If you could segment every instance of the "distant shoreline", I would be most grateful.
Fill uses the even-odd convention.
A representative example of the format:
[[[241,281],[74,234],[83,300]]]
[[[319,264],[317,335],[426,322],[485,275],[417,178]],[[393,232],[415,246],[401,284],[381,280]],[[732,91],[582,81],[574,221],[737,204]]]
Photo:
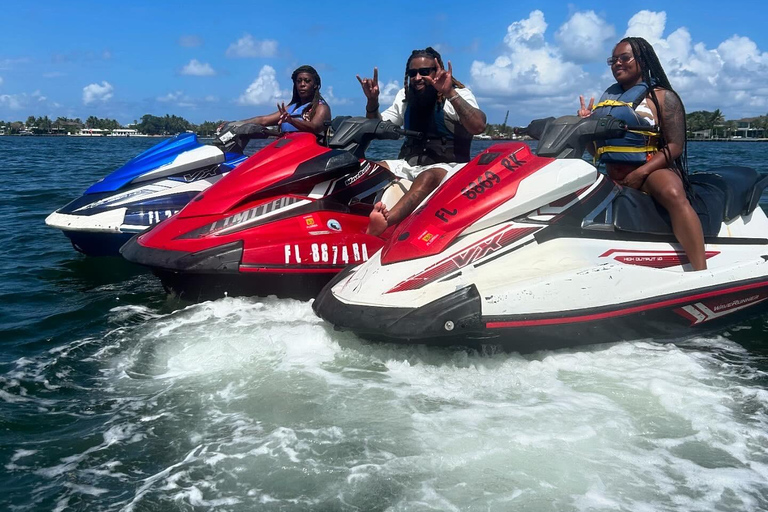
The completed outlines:
[[[687,142],[768,142],[768,138],[715,138],[707,139],[689,138]]]
[[[172,135],[98,135],[80,135],[58,134],[1,134],[0,137],[69,137],[81,139],[92,138],[98,139],[103,138],[112,139],[119,138],[117,139],[138,138],[169,138],[174,136]],[[198,135],[198,137],[204,137],[199,135]]]
[[[687,142],[733,142],[737,143],[742,142],[768,142],[768,138],[712,138],[706,139],[692,138],[688,138]],[[93,136],[77,136],[77,138],[106,138],[110,139],[121,138],[170,138],[174,135],[147,135],[125,136],[109,136],[95,135]],[[0,134],[0,137],[73,137],[72,135],[66,134]],[[478,140],[494,142],[500,142],[512,140],[527,140],[525,139],[479,139],[473,139]],[[209,139],[213,136],[198,135],[198,138]]]

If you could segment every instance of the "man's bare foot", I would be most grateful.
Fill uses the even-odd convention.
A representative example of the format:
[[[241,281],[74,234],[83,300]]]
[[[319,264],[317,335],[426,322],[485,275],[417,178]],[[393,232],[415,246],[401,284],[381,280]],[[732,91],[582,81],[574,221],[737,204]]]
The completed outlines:
[[[379,202],[374,205],[374,208],[369,217],[369,224],[365,234],[376,236],[381,235],[388,227],[387,219],[388,211],[382,202]]]

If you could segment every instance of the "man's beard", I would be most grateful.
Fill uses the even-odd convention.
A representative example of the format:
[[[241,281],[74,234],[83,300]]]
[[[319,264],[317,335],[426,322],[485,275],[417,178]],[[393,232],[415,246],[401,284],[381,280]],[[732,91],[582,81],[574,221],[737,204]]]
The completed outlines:
[[[435,88],[427,84],[425,88],[420,91],[415,89],[412,84],[409,86],[408,105],[411,110],[411,115],[412,129],[418,131],[424,131],[428,128],[432,118],[438,94]]]

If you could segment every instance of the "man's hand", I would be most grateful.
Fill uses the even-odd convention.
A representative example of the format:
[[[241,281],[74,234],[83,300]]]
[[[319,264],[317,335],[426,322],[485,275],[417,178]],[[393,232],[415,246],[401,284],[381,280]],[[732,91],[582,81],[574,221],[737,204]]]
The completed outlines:
[[[450,61],[448,61],[448,69],[443,69],[440,64],[436,59],[436,64],[437,70],[434,78],[427,76],[422,78],[433,87],[446,98],[450,96],[453,89],[452,70],[452,66]]]
[[[373,78],[365,78],[361,79],[360,75],[356,75],[356,76],[361,85],[363,91],[365,95],[368,100],[373,100],[378,103],[379,92],[378,75],[378,71],[377,67],[374,67]]]

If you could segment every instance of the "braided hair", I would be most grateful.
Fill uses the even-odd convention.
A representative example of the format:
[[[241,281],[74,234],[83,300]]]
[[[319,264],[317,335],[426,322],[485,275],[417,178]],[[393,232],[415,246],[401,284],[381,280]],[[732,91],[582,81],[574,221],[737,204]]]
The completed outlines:
[[[617,44],[628,43],[632,49],[633,54],[641,70],[644,83],[648,86],[650,96],[656,107],[660,119],[661,117],[661,106],[655,91],[655,87],[660,87],[677,96],[683,110],[683,120],[685,124],[685,113],[682,101],[672,87],[652,46],[643,37],[626,37]],[[671,166],[679,171],[686,189],[690,189],[690,183],[688,179],[687,146],[687,137],[681,155],[671,163]],[[665,153],[669,163],[669,151],[661,132],[661,151]],[[683,133],[687,133],[687,127],[683,126]]]
[[[405,69],[404,82],[405,93],[404,102],[407,102],[408,96],[408,92],[410,85],[410,79],[408,75],[408,72],[412,59],[420,57],[434,58],[443,70],[445,68],[441,56],[436,50],[431,47],[428,47],[424,49],[413,50],[406,63]],[[452,78],[452,83],[455,88],[464,88],[465,86],[453,76]],[[441,104],[444,103],[445,99],[441,93],[438,93],[437,102]]]
[[[296,84],[296,79],[299,74],[304,73],[311,75],[317,87],[316,87],[312,101],[310,106],[306,109],[302,115],[303,120],[310,121],[314,115],[317,107],[320,103],[320,101],[325,101],[320,93],[321,79],[316,70],[311,66],[307,65],[303,65],[293,71],[291,77],[293,84],[293,93],[289,105],[300,105],[301,101]]]

